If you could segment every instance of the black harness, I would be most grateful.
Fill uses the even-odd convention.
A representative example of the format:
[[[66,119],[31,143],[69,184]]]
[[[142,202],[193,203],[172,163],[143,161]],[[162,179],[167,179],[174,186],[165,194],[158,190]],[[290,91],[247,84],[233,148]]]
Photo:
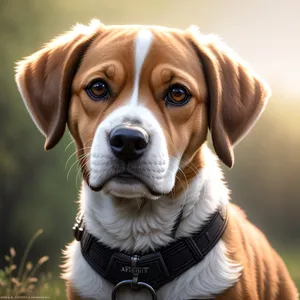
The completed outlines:
[[[204,258],[220,239],[227,225],[227,206],[223,206],[211,216],[211,217],[199,231],[188,237],[178,239],[168,245],[141,255],[135,253],[129,254],[116,249],[112,249],[100,242],[93,236],[85,230],[83,217],[77,219],[73,228],[75,239],[81,242],[81,247],[82,255],[93,269],[104,278],[116,286],[112,294],[112,300],[116,299],[116,295],[119,288],[125,285],[131,285],[132,288],[147,288],[151,294],[153,299],[157,299],[155,291],[165,284],[173,280],[203,260]],[[181,219],[181,214],[171,232],[174,236]]]

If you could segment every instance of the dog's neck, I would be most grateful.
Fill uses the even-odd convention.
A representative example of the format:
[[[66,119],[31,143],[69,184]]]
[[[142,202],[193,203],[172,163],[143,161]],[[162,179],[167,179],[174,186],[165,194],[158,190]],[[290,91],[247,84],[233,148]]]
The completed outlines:
[[[163,196],[157,200],[135,199],[122,199],[114,197],[101,191],[97,192],[92,191],[84,181],[81,196],[81,210],[84,214],[86,227],[89,232],[96,237],[103,243],[110,247],[131,252],[142,252],[162,246],[172,241],[171,233],[177,218],[181,210],[183,210],[182,218],[175,237],[176,238],[187,236],[194,232],[199,230],[205,221],[217,210],[219,206],[228,203],[228,191],[223,181],[222,173],[217,164],[215,157],[208,149],[204,149],[205,165],[198,173],[184,191],[176,197],[168,196]]]

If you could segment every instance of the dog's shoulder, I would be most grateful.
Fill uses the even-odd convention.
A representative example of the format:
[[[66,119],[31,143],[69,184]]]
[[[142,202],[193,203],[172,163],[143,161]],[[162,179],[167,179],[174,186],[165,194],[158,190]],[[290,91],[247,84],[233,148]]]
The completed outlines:
[[[287,269],[281,258],[272,247],[264,234],[252,223],[248,220],[246,215],[241,208],[233,204],[229,204],[229,216],[228,225],[223,237],[228,253],[229,258],[233,261],[240,263],[243,267],[243,271],[239,280],[235,285],[220,296],[216,298],[217,300],[230,299],[266,299],[270,300],[285,299],[290,299],[294,300],[298,299],[298,295],[296,287],[288,275]]]

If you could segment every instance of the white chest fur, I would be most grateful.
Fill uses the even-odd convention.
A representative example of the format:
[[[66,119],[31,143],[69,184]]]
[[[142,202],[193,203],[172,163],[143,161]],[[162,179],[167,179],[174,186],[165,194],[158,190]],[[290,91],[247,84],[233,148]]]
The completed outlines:
[[[169,236],[176,218],[180,210],[184,206],[183,219],[177,231],[176,237],[187,236],[196,231],[219,206],[228,202],[228,192],[222,180],[222,175],[212,154],[207,150],[208,167],[204,167],[185,192],[176,199],[169,199],[165,197],[158,200],[144,203],[140,200],[135,201],[126,199],[118,203],[108,195],[101,192],[96,193],[92,191],[83,183],[81,198],[81,210],[84,212],[87,230],[102,242],[111,247],[116,247],[126,250],[141,251],[167,244],[171,240]],[[221,239],[202,262],[190,269],[174,281],[165,285],[158,290],[158,299],[165,300],[175,300],[208,298],[223,291],[233,285],[241,274],[241,266],[229,260],[226,254],[226,246]],[[79,242],[75,241],[67,247],[65,254],[67,258],[66,267],[63,278],[70,281],[79,294],[85,298],[103,300],[109,300],[113,286],[97,274],[89,265],[82,256]],[[135,292],[125,290],[119,297],[123,300],[132,300],[137,299],[141,300],[152,299],[147,291]]]

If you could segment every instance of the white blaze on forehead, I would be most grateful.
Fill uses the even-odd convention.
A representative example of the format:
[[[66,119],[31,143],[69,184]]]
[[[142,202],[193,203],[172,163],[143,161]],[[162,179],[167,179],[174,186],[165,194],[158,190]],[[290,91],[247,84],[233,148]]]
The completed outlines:
[[[144,62],[146,58],[152,42],[153,36],[152,32],[148,29],[141,29],[138,33],[135,42],[135,73],[133,91],[132,96],[130,102],[130,104],[137,104],[138,102],[138,92],[140,75],[143,65]]]

